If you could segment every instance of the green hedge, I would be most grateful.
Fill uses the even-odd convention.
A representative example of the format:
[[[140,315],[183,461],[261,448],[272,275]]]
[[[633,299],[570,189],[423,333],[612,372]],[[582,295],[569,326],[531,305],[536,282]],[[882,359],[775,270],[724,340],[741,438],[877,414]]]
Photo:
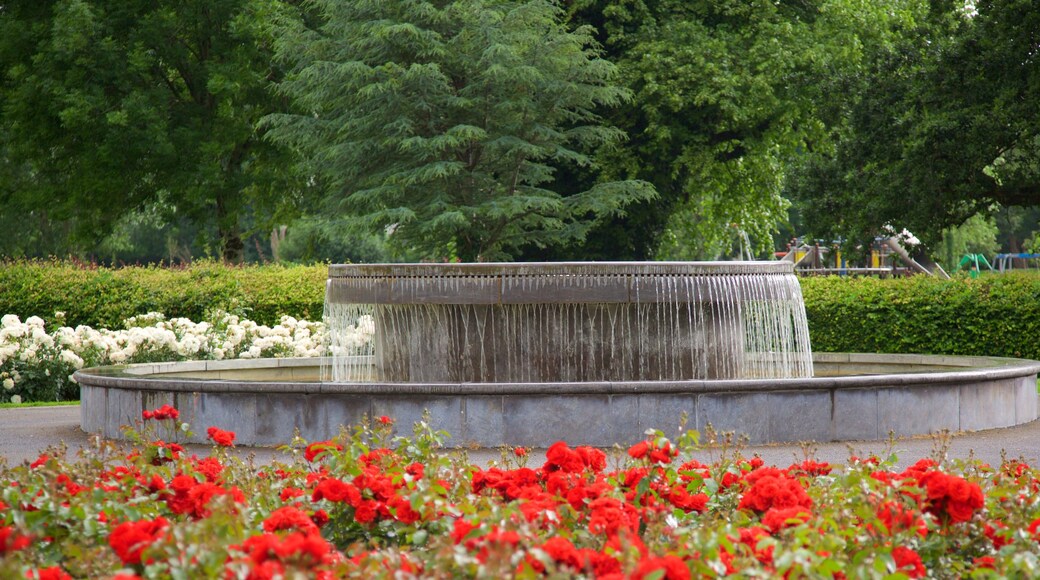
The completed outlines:
[[[941,280],[925,276],[891,279],[826,277],[802,279],[813,351],[944,354],[1001,356],[1040,359],[1040,275],[1026,271],[999,275]]]
[[[197,262],[185,268],[166,268],[154,266],[140,266],[119,268],[89,267],[62,261],[21,261],[0,264],[0,314],[16,314],[24,320],[29,316],[40,316],[51,326],[56,311],[64,312],[66,326],[86,325],[98,328],[121,328],[124,318],[153,311],[160,312],[169,317],[185,317],[195,321],[203,320],[208,311],[221,309],[241,314],[261,324],[273,325],[284,314],[310,320],[321,320],[327,265],[299,266],[255,266],[229,267],[213,262]]]

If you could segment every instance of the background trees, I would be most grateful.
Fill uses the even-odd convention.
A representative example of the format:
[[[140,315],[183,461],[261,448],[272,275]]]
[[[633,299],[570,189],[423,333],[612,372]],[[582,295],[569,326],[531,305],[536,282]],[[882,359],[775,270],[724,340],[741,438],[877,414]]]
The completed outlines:
[[[992,213],[1000,206],[1034,206],[1040,203],[1040,59],[1040,9],[1029,0],[977,1],[974,10],[965,11],[961,2],[935,2],[930,12],[903,33],[898,42],[878,52],[855,84],[856,91],[845,99],[849,109],[839,144],[833,151],[809,160],[796,184],[804,201],[806,222],[815,232],[860,241],[873,236],[879,225],[890,222],[913,230],[922,240],[934,246],[948,227],[956,226],[979,212]]]
[[[0,199],[5,215],[45,215],[49,222],[72,220],[72,233],[87,241],[104,236],[129,213],[156,212],[166,223],[183,219],[215,229],[220,256],[233,263],[243,260],[243,228],[247,219],[265,220],[293,203],[293,195],[284,174],[285,159],[276,148],[258,138],[255,127],[259,118],[273,109],[274,101],[267,88],[275,74],[271,63],[268,19],[278,3],[265,0],[146,1],[142,0],[60,0],[49,2],[7,2],[0,10],[0,44],[2,119],[3,182],[0,186]]]
[[[654,190],[645,183],[633,180],[600,182],[565,197],[553,190],[554,173],[561,164],[590,167],[592,150],[617,144],[624,137],[618,129],[601,124],[596,109],[621,103],[627,92],[613,84],[615,69],[599,57],[589,27],[566,30],[560,9],[548,1],[463,0],[440,5],[360,0],[349,2],[315,1],[322,23],[315,29],[291,25],[280,29],[278,56],[291,64],[291,73],[278,87],[297,107],[299,114],[275,114],[265,118],[270,137],[300,153],[305,173],[314,176],[328,196],[327,212],[349,217],[376,233],[386,231],[391,245],[426,258],[458,257],[464,261],[509,259],[523,245],[542,247],[581,241],[593,222],[620,213],[630,202],[651,199]]]
[[[736,239],[764,256],[778,230],[859,244],[872,238],[884,224],[911,229],[936,251],[948,229],[975,215],[996,216],[997,240],[1010,250],[1034,246],[1040,174],[1037,56],[1040,9],[1028,0],[801,0],[790,2],[731,0],[487,0],[389,1],[197,0],[24,0],[0,4],[0,228],[22,234],[0,238],[0,255],[76,254],[118,260],[218,255],[229,261],[272,258],[268,233],[277,225],[280,258],[382,260],[442,257],[540,259],[712,259],[737,255]]]

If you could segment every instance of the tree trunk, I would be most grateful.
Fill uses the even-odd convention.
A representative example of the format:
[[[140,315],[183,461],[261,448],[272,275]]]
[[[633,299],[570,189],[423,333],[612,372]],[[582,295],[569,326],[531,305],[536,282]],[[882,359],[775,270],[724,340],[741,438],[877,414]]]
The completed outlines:
[[[244,262],[244,244],[239,227],[237,212],[230,207],[225,193],[217,193],[216,198],[216,217],[221,247],[222,259],[227,264],[240,264]]]

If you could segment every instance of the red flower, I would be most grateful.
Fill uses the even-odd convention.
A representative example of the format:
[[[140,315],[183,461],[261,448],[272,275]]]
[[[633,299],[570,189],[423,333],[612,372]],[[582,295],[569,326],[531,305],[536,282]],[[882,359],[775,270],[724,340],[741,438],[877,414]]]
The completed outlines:
[[[410,502],[406,497],[396,496],[387,501],[387,506],[393,510],[394,519],[406,525],[411,525],[421,519],[421,514],[413,509]]]
[[[165,463],[173,461],[179,458],[180,453],[184,451],[183,447],[176,443],[167,443],[161,440],[155,440],[149,450],[150,455],[154,453],[151,460],[152,465],[161,465]]]
[[[311,514],[310,518],[319,529],[323,527],[331,520],[328,514],[324,509],[319,509]]]
[[[811,518],[811,514],[805,509],[799,506],[795,506],[784,508],[773,508],[768,510],[762,517],[762,523],[774,533],[785,528],[803,523]]]
[[[212,426],[207,429],[207,436],[218,445],[226,447],[230,447],[234,445],[235,433],[231,431],[225,431],[213,426]]]
[[[264,520],[263,525],[264,530],[268,532],[273,532],[283,530],[295,530],[306,534],[315,533],[319,533],[319,528],[306,513],[295,507],[291,506],[284,506],[277,509],[273,512]]]
[[[455,544],[459,544],[471,534],[469,533],[481,527],[479,522],[473,523],[464,519],[456,519],[453,525],[453,529],[450,535]]]
[[[628,449],[628,454],[635,459],[642,459],[648,457],[651,462],[662,464],[666,464],[671,462],[673,457],[678,454],[678,450],[672,446],[668,440],[663,438],[649,439],[635,444]]]
[[[152,419],[159,420],[172,419],[176,420],[179,416],[179,411],[167,404],[165,404],[154,410],[146,410],[142,412],[143,419],[148,420]]]
[[[627,452],[633,459],[642,459],[648,454],[650,447],[649,441],[642,441],[635,444],[630,447]]]
[[[570,540],[559,536],[548,539],[540,548],[553,559],[558,564],[562,566],[567,567],[574,571],[580,571],[584,569],[585,565],[585,559]]]
[[[667,498],[669,502],[688,513],[693,512],[703,513],[706,509],[709,498],[706,494],[702,493],[690,494],[684,486],[676,486],[669,491]]]
[[[629,577],[633,580],[641,580],[655,572],[663,570],[665,574],[654,576],[663,580],[687,580],[691,578],[691,574],[688,567],[683,560],[675,556],[666,556],[662,557],[649,557],[641,560],[638,567]]]
[[[312,495],[312,501],[318,501],[322,499],[337,503],[344,502],[355,507],[361,502],[361,493],[353,484],[347,483],[335,478],[327,478],[318,483]]]
[[[525,447],[521,447],[517,446],[513,450],[514,455],[518,457],[525,457],[528,455],[528,451]]]
[[[130,565],[142,564],[141,555],[144,550],[162,538],[169,524],[167,520],[161,516],[153,520],[144,520],[133,522],[125,522],[115,527],[109,535],[108,542],[124,564]]]
[[[25,549],[31,545],[31,538],[17,533],[13,527],[8,526],[6,527],[0,527],[0,556]]]
[[[999,550],[1004,546],[1010,544],[1012,540],[1006,532],[1007,526],[998,520],[991,523],[987,523],[984,527],[984,534],[993,544],[994,549]],[[1032,527],[1030,525],[1030,533],[1033,534]]]
[[[269,533],[249,538],[240,545],[231,547],[232,551],[244,553],[253,566],[250,578],[273,578],[285,575],[284,563],[289,562],[303,564],[307,567],[332,563],[335,559],[334,548],[318,534],[305,534],[293,532],[283,537]],[[315,570],[308,570],[312,576]]]
[[[892,550],[892,555],[896,565],[896,570],[904,574],[910,578],[922,578],[928,573],[920,557],[914,550],[902,546],[898,546]]]
[[[343,447],[328,440],[329,441],[314,442],[306,447],[304,454],[306,461],[313,462],[321,455],[325,452],[333,450],[343,451]]]
[[[216,457],[207,457],[197,461],[194,467],[197,472],[205,476],[206,480],[213,483],[217,483],[220,479],[220,475],[222,474],[224,467]]]
[[[930,512],[940,516],[946,514],[952,523],[967,522],[972,518],[975,512],[984,506],[984,498],[981,489],[977,484],[969,482],[959,477],[936,471],[928,471],[917,476],[918,485],[926,489],[928,502],[925,509]]]
[[[174,495],[166,498],[167,505],[174,513],[191,515],[195,519],[207,518],[212,514],[209,504],[212,499],[223,496],[229,496],[234,503],[245,503],[244,494],[237,487],[225,488],[210,482],[199,483],[194,477],[186,475],[178,475],[171,481],[170,488],[174,491]]]
[[[927,535],[927,524],[918,512],[905,506],[897,501],[889,500],[879,505],[877,511],[877,517],[885,526],[889,534],[894,534],[906,530],[916,530],[917,534],[922,538]]]
[[[575,450],[570,448],[565,442],[560,441],[555,443],[546,450],[546,462],[542,469],[546,472],[556,471],[560,470],[572,473],[581,473],[585,468],[585,463],[582,455]]]
[[[767,474],[761,477],[748,477],[748,481],[753,481],[752,487],[745,492],[741,499],[738,507],[742,509],[750,509],[763,514],[771,508],[783,508],[800,507],[809,510],[812,506],[812,502],[799,481],[782,475],[776,476]]]
[[[40,454],[37,459],[30,464],[30,469],[35,469],[46,464],[50,460],[50,456],[47,454]]]
[[[389,425],[393,423],[393,419],[388,416],[383,415],[385,416],[380,416],[378,419],[379,423],[380,423],[384,425]]]
[[[39,569],[34,572],[31,570],[26,572],[25,578],[37,580],[73,580],[72,577],[59,566],[52,566],[54,567]]]
[[[977,569],[987,569],[996,570],[996,562],[994,557],[990,556],[983,556],[981,557],[976,557],[973,561],[973,563]]]

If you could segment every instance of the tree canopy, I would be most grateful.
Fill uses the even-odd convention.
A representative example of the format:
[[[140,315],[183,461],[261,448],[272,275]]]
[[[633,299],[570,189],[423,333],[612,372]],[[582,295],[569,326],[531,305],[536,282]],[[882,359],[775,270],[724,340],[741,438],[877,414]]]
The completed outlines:
[[[976,1],[973,10],[963,10],[963,3],[935,2],[930,13],[903,34],[898,43],[878,53],[846,99],[849,110],[841,140],[832,153],[811,158],[792,185],[804,201],[807,223],[819,234],[843,236],[852,243],[871,238],[886,223],[911,230],[927,243],[936,245],[945,229],[997,206],[1033,206],[1040,203],[1040,11],[1030,0]]]
[[[292,202],[281,168],[286,163],[279,150],[256,136],[255,123],[275,105],[268,86],[274,75],[270,57],[269,13],[279,6],[272,0],[60,0],[6,3],[0,10],[0,116],[0,151],[3,155],[0,203],[7,212],[45,212],[57,219],[75,217],[81,237],[100,237],[127,213],[153,207],[172,220],[182,217],[201,223],[212,223],[218,231],[222,256],[229,261],[242,260],[242,220],[247,213],[266,211],[268,217]]]
[[[596,108],[617,105],[626,98],[626,91],[615,84],[615,66],[601,58],[589,27],[567,30],[559,7],[545,0],[465,0],[434,4],[377,0],[340,1],[317,0],[320,25],[311,29],[292,22],[281,30],[277,55],[289,63],[290,72],[278,90],[293,101],[298,112],[274,114],[265,119],[271,139],[300,153],[306,174],[313,176],[330,196],[329,211],[356,217],[359,224],[376,231],[387,231],[392,245],[417,250],[424,258],[509,259],[524,245],[544,246],[580,241],[593,223],[619,213],[629,204],[655,195],[648,183],[632,180],[598,182],[587,190],[564,196],[551,189],[559,165],[590,166],[592,151],[620,143],[623,132],[602,123]]]
[[[889,225],[909,229],[935,249],[944,231],[974,216],[1040,205],[1040,75],[1040,8],[1029,0],[653,0],[386,0],[44,0],[0,3],[0,229],[21,231],[0,241],[0,255],[49,255],[87,248],[117,256],[219,255],[231,262],[262,257],[272,229],[271,253],[314,259],[716,259],[730,255],[738,235],[764,255],[778,229],[861,244]],[[1036,237],[1033,216],[1009,232],[997,215],[998,240],[1013,249]]]

